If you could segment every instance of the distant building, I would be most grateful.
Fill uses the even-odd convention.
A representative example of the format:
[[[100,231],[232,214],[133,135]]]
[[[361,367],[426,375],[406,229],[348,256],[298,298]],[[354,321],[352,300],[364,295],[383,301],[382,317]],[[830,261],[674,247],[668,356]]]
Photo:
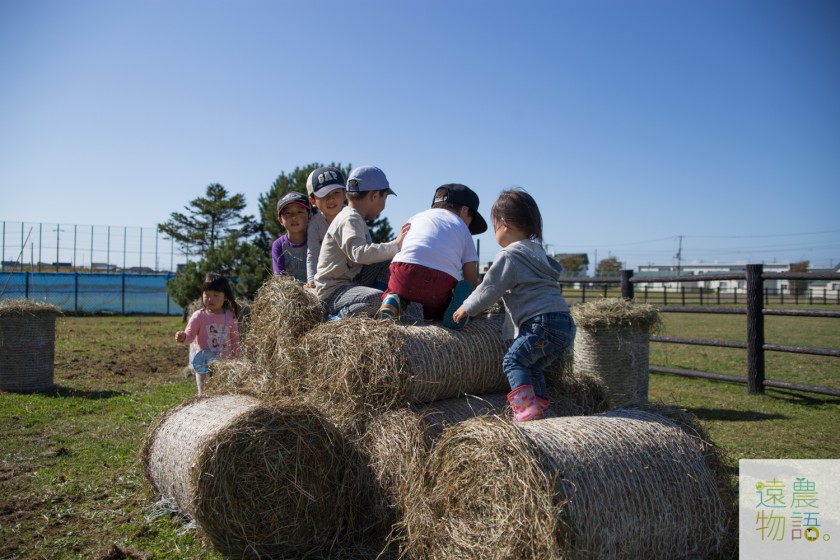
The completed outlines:
[[[688,289],[704,288],[709,290],[727,292],[735,289],[744,290],[746,286],[746,280],[703,280],[703,276],[746,272],[746,264],[730,264],[703,263],[699,264],[667,265],[640,265],[637,272],[638,276],[662,278],[654,282],[640,282],[635,284],[635,290],[662,291],[665,286],[669,291],[679,290],[681,285]],[[826,297],[835,297],[840,289],[840,282],[830,282],[815,280],[807,282],[810,289],[819,289],[821,297],[823,290],[827,290]],[[769,289],[771,293],[789,293],[791,288],[789,279],[769,279],[764,281],[764,288]],[[777,273],[790,272],[790,263],[763,263],[763,272]],[[675,276],[698,276],[697,282],[668,282],[667,278]],[[833,269],[809,269],[809,272],[836,272],[840,266]]]
[[[118,270],[117,266],[109,263],[99,262],[95,262],[91,263],[91,270],[98,272],[112,272]]]

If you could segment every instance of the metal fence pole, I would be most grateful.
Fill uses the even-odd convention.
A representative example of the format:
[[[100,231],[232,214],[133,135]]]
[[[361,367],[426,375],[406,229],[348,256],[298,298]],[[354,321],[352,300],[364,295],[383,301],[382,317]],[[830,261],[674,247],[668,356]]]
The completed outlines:
[[[749,394],[764,394],[765,367],[763,350],[764,342],[764,330],[762,290],[763,282],[762,278],[763,264],[747,265],[746,276],[746,305],[748,389]]]
[[[634,287],[631,281],[633,274],[633,270],[620,270],[621,280],[621,293],[622,297],[630,299],[634,299]]]

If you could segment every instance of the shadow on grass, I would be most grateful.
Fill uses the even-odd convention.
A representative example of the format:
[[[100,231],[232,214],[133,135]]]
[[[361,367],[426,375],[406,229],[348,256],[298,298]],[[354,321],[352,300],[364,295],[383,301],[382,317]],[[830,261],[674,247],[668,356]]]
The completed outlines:
[[[814,406],[829,405],[840,406],[840,397],[831,396],[777,388],[767,388],[765,392],[765,396],[784,401],[796,405]]]
[[[768,420],[787,419],[788,416],[776,413],[763,413],[759,412],[725,409],[695,408],[688,409],[701,420],[734,421],[757,421]]]
[[[107,399],[116,397],[129,395],[131,393],[127,391],[99,390],[84,390],[56,385],[50,389],[31,392],[31,394],[36,394],[48,397],[62,398],[69,397],[83,398],[93,400]]]

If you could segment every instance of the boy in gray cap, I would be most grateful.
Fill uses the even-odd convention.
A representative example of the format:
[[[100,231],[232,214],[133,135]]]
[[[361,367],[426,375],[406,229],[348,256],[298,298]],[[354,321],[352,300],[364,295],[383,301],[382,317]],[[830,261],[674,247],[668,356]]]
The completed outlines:
[[[388,194],[395,194],[382,170],[373,166],[361,166],[352,170],[347,180],[346,191],[348,206],[341,210],[329,226],[322,243],[315,279],[316,293],[331,318],[341,318],[348,315],[372,315],[378,310],[383,291],[387,284],[387,279],[382,276],[383,271],[386,275],[388,263],[398,253],[409,225],[403,225],[395,241],[373,244],[366,220],[375,219],[384,209]]]

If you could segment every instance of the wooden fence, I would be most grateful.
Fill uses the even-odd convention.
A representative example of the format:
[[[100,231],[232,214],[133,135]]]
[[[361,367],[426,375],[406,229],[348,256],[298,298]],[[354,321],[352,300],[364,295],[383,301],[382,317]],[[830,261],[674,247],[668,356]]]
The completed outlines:
[[[766,387],[776,387],[836,396],[840,396],[840,389],[765,379],[764,353],[768,351],[840,357],[840,349],[765,344],[764,317],[770,315],[840,318],[840,311],[819,309],[766,308],[764,303],[769,299],[763,287],[763,281],[773,279],[804,280],[840,280],[840,273],[764,273],[762,265],[747,265],[745,273],[732,273],[713,275],[703,275],[702,280],[746,280],[742,307],[723,307],[716,305],[712,298],[707,299],[708,305],[686,306],[683,292],[683,305],[661,305],[656,307],[662,312],[730,314],[746,315],[746,342],[655,336],[650,337],[652,342],[746,349],[747,355],[747,377],[710,372],[651,366],[650,371],[748,384],[748,393],[755,394],[763,393]],[[620,278],[599,278],[595,281],[600,287],[594,291],[606,298],[611,292],[622,297],[635,299],[635,284],[660,283],[666,281],[670,283],[697,282],[698,276],[650,277],[634,276],[632,270],[622,270]],[[581,278],[561,280],[561,285],[580,284]],[[611,290],[607,286],[614,286],[621,291]],[[584,288],[582,301],[586,301]]]

